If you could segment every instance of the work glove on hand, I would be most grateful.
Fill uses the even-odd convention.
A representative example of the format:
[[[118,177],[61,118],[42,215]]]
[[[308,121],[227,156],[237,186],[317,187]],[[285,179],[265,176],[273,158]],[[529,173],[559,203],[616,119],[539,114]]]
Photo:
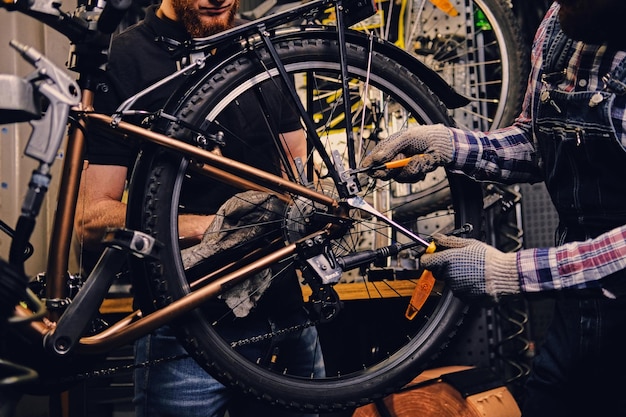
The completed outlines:
[[[479,240],[462,238],[440,234],[434,234],[433,238],[438,250],[431,254],[424,254],[421,258],[421,266],[431,271],[436,278],[445,280],[455,294],[462,297],[476,297],[488,295],[492,297],[509,294],[518,294],[521,290],[518,274],[516,253],[504,253],[493,247]]]
[[[401,168],[376,170],[368,174],[372,177],[385,180],[394,179],[399,182],[408,183],[423,180],[426,174],[439,166],[445,165],[452,161],[453,151],[451,132],[444,126],[440,124],[416,126],[396,133],[377,144],[371,152],[362,160],[361,167],[377,166],[392,161],[412,157],[411,161],[405,166]]]

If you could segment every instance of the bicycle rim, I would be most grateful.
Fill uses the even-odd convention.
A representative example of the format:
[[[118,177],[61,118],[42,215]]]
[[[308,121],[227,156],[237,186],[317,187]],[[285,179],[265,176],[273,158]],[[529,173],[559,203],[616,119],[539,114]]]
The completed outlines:
[[[332,411],[356,406],[393,392],[423,370],[447,343],[461,321],[464,305],[439,281],[415,320],[409,321],[403,316],[420,271],[417,253],[407,250],[392,258],[345,272],[334,288],[344,307],[331,321],[312,313],[307,323],[224,340],[222,329],[248,319],[237,319],[216,300],[175,324],[182,342],[199,364],[225,384],[232,385],[256,397],[284,407],[307,410]],[[238,260],[257,249],[277,250],[298,240],[328,221],[342,223],[332,238],[332,251],[339,257],[359,251],[374,249],[409,239],[367,214],[352,210],[339,222],[334,214],[303,197],[293,195],[265,235],[198,264],[186,270],[182,262],[176,216],[188,208],[180,201],[190,177],[197,176],[193,164],[183,157],[157,149],[145,150],[135,171],[143,173],[131,182],[131,190],[145,189],[143,198],[131,198],[132,221],[164,243],[162,260],[138,269],[136,274],[144,276],[152,294],[149,306],[161,307],[188,294],[201,275]],[[444,108],[425,86],[403,66],[356,43],[348,46],[352,119],[358,139],[356,162],[382,137],[413,124],[450,123]],[[439,169],[417,185],[373,181],[362,175],[362,197],[399,222],[423,236],[470,222],[478,234],[482,196],[479,186],[463,177],[451,176]],[[326,33],[307,32],[274,40],[285,67],[297,86],[321,140],[327,148],[339,150],[341,160],[346,160],[344,116],[339,86],[338,44]],[[188,124],[208,132],[217,127],[224,132],[234,131],[221,116],[239,103],[245,93],[263,97],[265,87],[275,88],[277,72],[263,49],[238,54],[198,78],[171,110]],[[240,350],[256,343],[272,348],[276,338],[296,338],[305,329],[313,326],[317,329],[327,373],[321,377],[260,358],[244,358]],[[311,186],[337,198],[338,194],[330,177],[333,169],[312,149],[303,163],[308,169]],[[297,259],[290,255],[272,267],[272,280],[279,280]],[[167,133],[185,138],[189,131],[179,124],[166,127]],[[306,301],[312,290],[303,284],[302,297]],[[276,235],[280,243],[272,248]],[[307,303],[308,312],[315,309]]]
[[[453,116],[458,126],[474,130],[488,131],[511,124],[520,111],[528,71],[527,52],[519,24],[510,7],[501,0],[449,0],[437,2],[429,0],[418,2],[382,2],[381,17],[377,24],[370,20],[361,25],[365,31],[372,30],[415,56],[435,71],[459,92],[472,100],[469,104],[453,111]]]
[[[428,2],[423,13],[419,32],[411,51],[433,68],[462,94],[472,98],[472,102],[468,105],[455,110],[453,115],[458,125],[474,130],[490,131],[496,128],[510,125],[519,114],[527,77],[527,52],[518,23],[510,8],[500,0],[453,1],[460,14],[455,17],[445,14]]]

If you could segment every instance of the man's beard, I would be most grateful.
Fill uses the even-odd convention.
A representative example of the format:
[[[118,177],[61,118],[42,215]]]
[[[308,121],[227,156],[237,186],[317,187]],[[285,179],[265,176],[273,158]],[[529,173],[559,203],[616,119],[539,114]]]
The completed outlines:
[[[201,19],[191,0],[173,0],[172,3],[174,9],[181,22],[192,38],[200,38],[209,36],[234,27],[234,20],[239,4],[239,0],[236,0],[234,6],[229,10],[228,14],[212,18],[208,22]]]

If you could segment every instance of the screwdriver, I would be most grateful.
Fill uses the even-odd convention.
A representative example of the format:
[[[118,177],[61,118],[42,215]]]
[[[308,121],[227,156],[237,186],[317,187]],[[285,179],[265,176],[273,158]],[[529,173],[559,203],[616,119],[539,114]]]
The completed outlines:
[[[411,159],[411,157],[405,158],[389,162],[376,166],[365,167],[349,170],[350,173],[359,173],[369,171],[373,171],[383,169],[390,169],[399,168],[403,167],[407,165]]]

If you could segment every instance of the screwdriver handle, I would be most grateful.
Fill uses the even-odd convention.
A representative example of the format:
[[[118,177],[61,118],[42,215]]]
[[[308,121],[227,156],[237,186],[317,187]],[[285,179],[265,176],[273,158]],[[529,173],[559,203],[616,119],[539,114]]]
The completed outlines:
[[[400,168],[406,166],[412,158],[405,158],[398,160],[389,162],[376,166],[363,167],[350,170],[349,172],[353,174],[360,173],[368,171],[374,171],[382,169],[387,169]]]
[[[408,157],[410,158],[405,158],[398,160],[385,163],[383,166],[388,169],[400,168],[406,166],[412,158]]]

